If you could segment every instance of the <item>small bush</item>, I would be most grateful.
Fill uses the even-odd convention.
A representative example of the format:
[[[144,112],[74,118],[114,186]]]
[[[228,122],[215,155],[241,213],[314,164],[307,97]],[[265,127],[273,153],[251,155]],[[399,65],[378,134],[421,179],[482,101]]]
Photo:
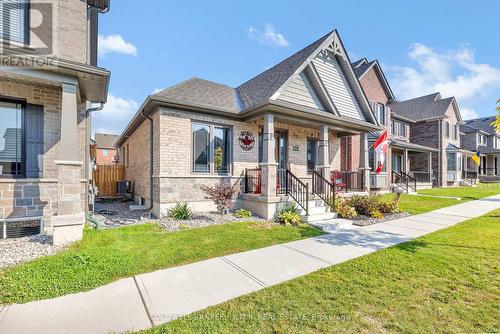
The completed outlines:
[[[252,213],[249,211],[244,209],[240,209],[236,211],[235,216],[238,218],[248,218],[252,217]]]
[[[213,186],[200,186],[201,190],[206,194],[206,198],[212,200],[216,205],[219,213],[224,214],[226,210],[230,209],[232,199],[234,195],[237,191],[236,187],[236,183],[232,186],[229,184],[224,184],[222,180]]]
[[[380,211],[376,210],[372,212],[371,211],[370,217],[373,218],[379,219],[384,218],[383,212],[382,214]]]
[[[350,202],[348,198],[344,198],[340,197],[336,199],[335,204],[335,212],[340,216],[343,218],[353,218],[357,216],[357,213],[354,207],[350,206]]]
[[[168,211],[169,218],[170,217],[179,220],[187,220],[191,217],[192,213],[192,211],[189,207],[188,202],[183,202],[185,203],[178,203],[172,208]]]
[[[362,215],[371,216],[372,212],[376,211],[380,211],[381,196],[379,195],[361,196],[356,195],[352,196],[349,204],[355,208],[356,212]]]
[[[299,225],[302,221],[297,209],[295,203],[292,203],[292,205],[282,209],[279,214],[277,218],[278,223],[286,225]]]
[[[390,201],[392,202],[381,202],[379,211],[383,213],[398,213],[400,212],[399,203],[395,201]]]

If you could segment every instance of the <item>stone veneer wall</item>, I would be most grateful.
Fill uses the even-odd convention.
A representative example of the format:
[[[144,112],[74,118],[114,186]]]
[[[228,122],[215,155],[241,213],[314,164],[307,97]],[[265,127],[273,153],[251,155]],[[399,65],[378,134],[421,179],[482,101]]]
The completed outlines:
[[[6,219],[43,216],[43,223],[46,229],[51,228],[51,217],[58,214],[60,197],[64,197],[64,194],[59,194],[57,181],[59,176],[58,170],[59,166],[55,164],[59,156],[60,125],[61,109],[61,88],[47,85],[42,85],[21,81],[2,79],[0,83],[0,96],[23,100],[31,104],[44,105],[44,136],[43,177],[38,179],[16,179],[0,178],[0,219]],[[79,161],[83,162],[85,155],[85,137],[86,127],[84,107],[82,103],[79,107],[78,122],[78,153]],[[83,164],[78,166],[80,170],[79,189],[80,207],[85,208],[85,191],[84,168]],[[77,190],[73,188],[67,190],[74,194]]]

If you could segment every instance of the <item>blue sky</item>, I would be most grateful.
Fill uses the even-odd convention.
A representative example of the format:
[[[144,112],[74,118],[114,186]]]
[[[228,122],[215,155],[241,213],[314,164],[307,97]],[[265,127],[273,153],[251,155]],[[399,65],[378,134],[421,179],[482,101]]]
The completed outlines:
[[[473,2],[461,0],[421,1],[233,1],[175,1],[153,0],[142,1],[114,0],[109,13],[100,16],[100,48],[99,65],[112,71],[109,101],[104,110],[94,117],[94,131],[120,133],[148,94],[194,76],[233,86],[238,85],[294,53],[333,29],[338,29],[352,61],[362,57],[379,60],[398,99],[405,99],[440,90],[444,97],[456,96],[464,118],[493,115],[496,100],[500,95],[500,28],[498,24],[500,1],[488,0]]]

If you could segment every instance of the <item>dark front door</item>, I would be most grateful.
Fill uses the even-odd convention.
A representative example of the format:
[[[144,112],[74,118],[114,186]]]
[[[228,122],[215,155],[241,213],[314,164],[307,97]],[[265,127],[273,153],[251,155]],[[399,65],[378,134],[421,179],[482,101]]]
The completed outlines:
[[[498,157],[496,157],[495,156],[494,161],[495,175],[498,175]]]
[[[275,157],[276,161],[278,164],[278,169],[282,170],[287,169],[288,162],[287,149],[287,131],[278,130],[276,131],[275,132]]]
[[[307,169],[308,173],[312,173],[313,170],[315,170],[317,158],[317,140],[313,139],[307,139],[307,154],[306,152],[307,158]]]
[[[487,169],[486,171],[487,165],[486,167],[487,158],[488,157],[484,156],[482,158],[482,164],[481,162],[483,173],[481,174],[486,175],[487,173]]]

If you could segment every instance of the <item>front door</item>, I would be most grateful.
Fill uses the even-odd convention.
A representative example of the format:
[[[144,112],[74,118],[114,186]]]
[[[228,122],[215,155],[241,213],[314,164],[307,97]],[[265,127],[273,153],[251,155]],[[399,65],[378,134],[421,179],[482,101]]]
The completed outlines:
[[[487,158],[488,157],[484,156],[482,158],[482,162],[481,162],[483,173],[481,174],[486,175],[487,173],[486,166]]]
[[[398,173],[401,173],[402,169],[402,165],[403,158],[401,154],[394,154],[393,152],[392,157],[392,170]]]
[[[276,161],[278,164],[278,169],[283,170],[287,169],[288,162],[287,159],[288,158],[287,151],[287,131],[278,130],[276,131],[275,132],[275,157]]]
[[[496,157],[495,156],[494,161],[495,175],[498,175],[498,157]]]

